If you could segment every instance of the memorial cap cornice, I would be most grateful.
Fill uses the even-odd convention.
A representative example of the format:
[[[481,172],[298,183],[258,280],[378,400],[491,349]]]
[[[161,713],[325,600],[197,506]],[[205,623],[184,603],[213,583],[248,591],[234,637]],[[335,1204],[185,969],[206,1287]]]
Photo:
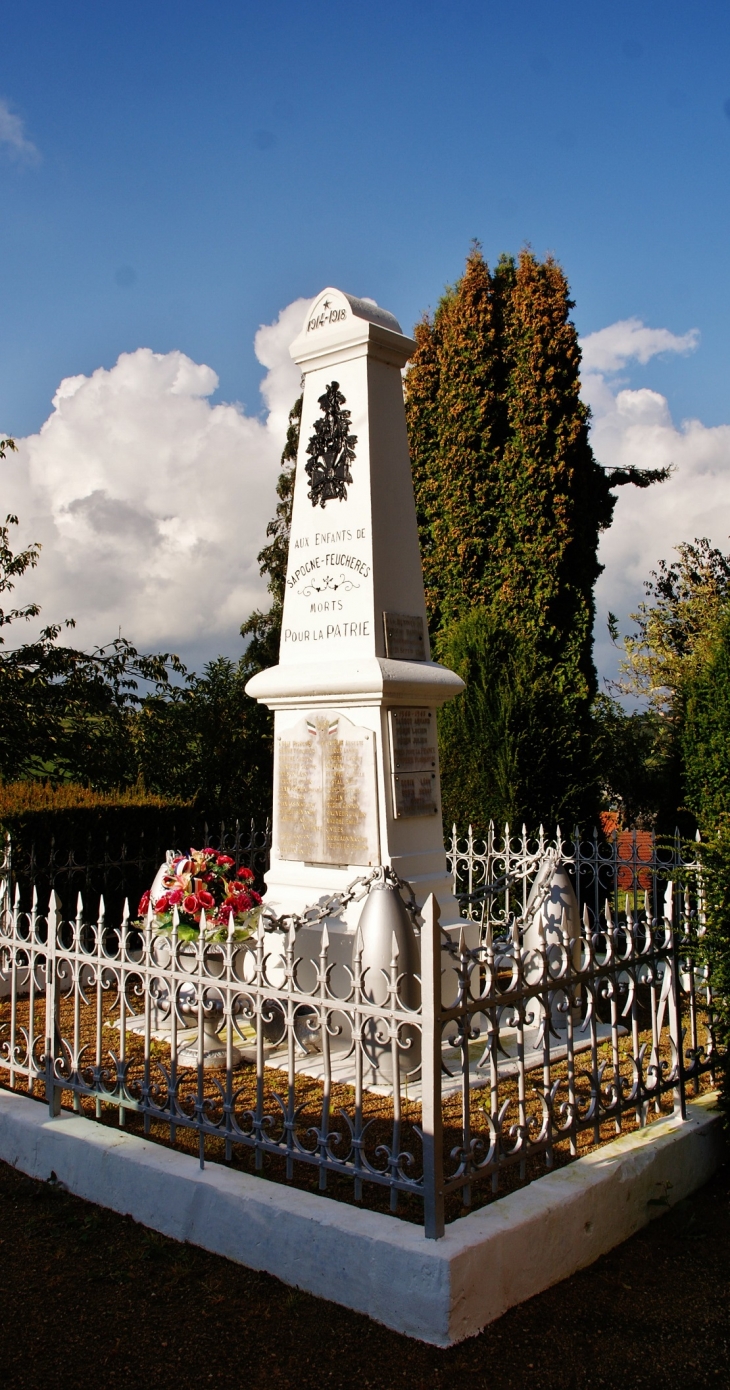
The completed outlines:
[[[297,364],[310,370],[320,366],[333,367],[344,361],[360,357],[371,357],[397,367],[403,367],[416,349],[415,341],[403,334],[394,316],[373,303],[359,299],[329,287],[317,296],[307,312],[301,332],[291,345],[290,354]]]
[[[334,662],[280,665],[255,674],[246,685],[247,694],[272,709],[301,708],[303,702],[314,707],[415,704],[439,708],[464,689],[464,682],[453,672],[435,662],[413,662],[376,657],[363,657]]]

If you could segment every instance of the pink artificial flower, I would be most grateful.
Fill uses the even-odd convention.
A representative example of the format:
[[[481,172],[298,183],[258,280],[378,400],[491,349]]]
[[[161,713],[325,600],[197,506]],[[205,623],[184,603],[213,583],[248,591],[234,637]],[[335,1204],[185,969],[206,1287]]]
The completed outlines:
[[[169,906],[180,906],[185,895],[182,887],[178,886],[170,891],[166,895]]]

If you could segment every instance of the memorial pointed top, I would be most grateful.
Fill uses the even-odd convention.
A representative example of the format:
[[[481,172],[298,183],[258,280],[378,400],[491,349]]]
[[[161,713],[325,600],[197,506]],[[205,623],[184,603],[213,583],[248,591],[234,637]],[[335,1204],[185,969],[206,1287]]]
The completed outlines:
[[[405,335],[396,317],[369,298],[361,299],[329,286],[313,300],[306,314],[301,331],[290,347],[290,352],[296,362],[303,364],[356,343],[368,344],[372,350],[387,351],[397,354],[404,364],[415,348],[415,342]]]

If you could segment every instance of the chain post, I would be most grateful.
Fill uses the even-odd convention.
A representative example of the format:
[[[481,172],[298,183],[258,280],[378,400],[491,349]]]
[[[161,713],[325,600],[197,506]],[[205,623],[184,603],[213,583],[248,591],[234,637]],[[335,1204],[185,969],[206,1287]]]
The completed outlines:
[[[422,1032],[422,1128],[424,1187],[424,1222],[426,1239],[439,1239],[444,1235],[445,1223],[444,1211],[443,1130],[441,1087],[441,934],[439,904],[431,894],[422,909],[421,954]]]

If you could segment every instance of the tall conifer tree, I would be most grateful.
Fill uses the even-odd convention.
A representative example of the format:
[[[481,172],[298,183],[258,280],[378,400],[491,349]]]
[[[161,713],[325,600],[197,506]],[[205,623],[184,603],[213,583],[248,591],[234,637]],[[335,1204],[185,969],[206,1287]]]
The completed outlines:
[[[432,320],[425,317],[416,330],[418,347],[406,379],[407,410],[430,624],[437,653],[469,679],[467,693],[444,711],[440,723],[444,762],[444,800],[446,817],[485,825],[490,817],[550,821],[589,817],[597,808],[596,778],[592,763],[590,706],[596,690],[592,632],[599,532],[610,524],[614,503],[611,488],[627,481],[647,485],[656,475],[627,472],[612,478],[594,459],[588,437],[589,414],[579,395],[580,352],[567,282],[559,265],[550,257],[541,263],[527,250],[516,261],[504,256],[491,274],[476,244],[470,252],[462,279],[445,293]]]
[[[418,352],[408,376],[408,413],[424,562],[424,578],[431,621],[437,626],[454,619],[481,593],[484,572],[489,563],[490,505],[504,432],[504,410],[497,316],[493,283],[480,252],[472,251],[460,284],[441,301],[432,328],[426,320],[417,328]]]
[[[597,559],[599,533],[610,525],[614,504],[609,477],[594,459],[588,436],[589,411],[580,398],[580,350],[570,311],[573,307],[564,273],[551,257],[541,264],[531,253],[523,251],[517,265],[503,257],[495,276],[503,308],[508,426],[500,473],[500,515],[494,538],[495,568],[501,581],[495,595],[509,616],[519,614],[519,622],[533,633],[542,647],[565,671],[570,683],[591,696],[596,689],[592,655],[595,582],[602,568]]]

